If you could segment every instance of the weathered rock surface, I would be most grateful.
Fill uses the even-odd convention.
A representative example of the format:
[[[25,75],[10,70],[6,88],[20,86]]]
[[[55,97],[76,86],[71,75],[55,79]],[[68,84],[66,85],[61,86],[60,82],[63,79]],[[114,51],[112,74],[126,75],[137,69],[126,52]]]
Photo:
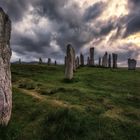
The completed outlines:
[[[90,66],[92,66],[94,65],[94,47],[92,48],[90,48],[90,62],[89,60]]]
[[[73,68],[75,59],[74,61],[73,57],[74,59],[74,52],[71,44],[68,44],[67,46],[67,50],[65,60],[66,58],[65,62],[66,60],[65,73],[65,78],[69,80],[71,80],[73,77]]]
[[[11,80],[10,62],[11,54],[10,42],[11,32],[11,22],[7,14],[5,14],[1,7],[0,9],[0,125],[7,125],[9,121],[11,116],[12,104],[12,97]]]

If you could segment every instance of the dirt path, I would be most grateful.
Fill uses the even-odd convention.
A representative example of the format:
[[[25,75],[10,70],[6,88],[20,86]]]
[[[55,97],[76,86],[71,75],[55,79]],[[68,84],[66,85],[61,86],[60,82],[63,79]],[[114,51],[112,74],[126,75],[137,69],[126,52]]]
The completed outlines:
[[[48,101],[46,102],[55,107],[66,107],[70,108],[75,107],[73,108],[81,109],[81,106],[77,105],[72,105],[67,102],[62,101],[54,99],[50,99],[46,97],[48,96],[44,95],[41,95],[35,91],[31,90],[33,91],[24,89],[20,88],[16,87],[18,86],[12,86],[15,88],[19,90],[24,94],[34,97],[34,98],[39,100],[40,101]]]

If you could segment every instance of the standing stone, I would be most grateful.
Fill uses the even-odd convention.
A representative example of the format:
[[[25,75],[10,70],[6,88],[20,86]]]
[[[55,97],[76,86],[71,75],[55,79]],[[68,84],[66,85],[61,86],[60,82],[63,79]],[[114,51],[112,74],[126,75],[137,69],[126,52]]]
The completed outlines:
[[[82,53],[80,55],[80,65],[83,66],[84,66],[84,57]]]
[[[113,61],[113,68],[117,68],[117,61],[118,55],[113,53],[112,55]]]
[[[76,62],[76,68],[78,68],[80,64],[79,65],[80,61],[78,56],[77,55]]]
[[[129,57],[128,62],[128,70],[135,70],[136,68],[137,61],[134,59],[130,59]]]
[[[56,66],[57,65],[57,61],[55,59],[54,65]]]
[[[74,61],[73,57],[74,59],[73,49],[71,45],[72,44],[68,44],[67,46],[66,59],[65,73],[65,77],[66,79],[71,80],[73,77],[73,71]]]
[[[9,121],[11,116],[12,104],[12,97],[11,80],[10,62],[11,54],[10,42],[11,32],[11,22],[7,14],[6,15],[1,7],[0,9],[0,125],[7,125]]]
[[[92,48],[90,48],[90,66],[93,66],[94,64],[94,47]]]
[[[90,57],[87,57],[87,66],[90,66]]]
[[[101,65],[101,57],[99,57],[99,68]]]
[[[106,51],[105,54],[103,57],[102,61],[102,65],[103,67],[107,67],[108,65],[108,53]]]
[[[75,53],[75,49],[73,48],[72,47],[73,51],[73,70],[75,73],[76,69],[76,64],[75,60],[76,58]]]
[[[108,67],[111,68],[111,55],[109,53],[108,63]]]
[[[19,64],[21,64],[21,59],[19,59]]]
[[[48,58],[48,65],[51,65],[51,58]]]
[[[43,62],[41,56],[39,59],[39,64],[42,64]]]

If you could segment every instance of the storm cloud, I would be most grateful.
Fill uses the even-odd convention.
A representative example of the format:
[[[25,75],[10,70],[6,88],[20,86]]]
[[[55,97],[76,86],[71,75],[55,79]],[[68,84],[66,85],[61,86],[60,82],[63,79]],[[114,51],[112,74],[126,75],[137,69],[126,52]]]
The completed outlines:
[[[9,15],[12,21],[12,31],[11,46],[13,51],[13,55],[12,60],[15,61],[20,57],[26,61],[33,61],[33,59],[38,59],[38,57],[46,58],[50,57],[62,61],[65,54],[66,48],[66,44],[70,42],[76,49],[77,56],[81,51],[86,55],[90,47],[94,46],[96,50],[96,60],[99,56],[103,55],[104,51],[108,51],[109,53],[116,52],[120,54],[120,63],[131,57],[135,58],[139,61],[140,57],[139,50],[140,44],[134,41],[130,42],[131,41],[127,39],[136,33],[140,33],[140,18],[139,14],[140,10],[140,4],[139,0],[129,0],[116,3],[116,1],[102,0],[103,1],[95,0],[94,2],[87,0],[83,0],[83,2],[79,2],[78,0],[19,0],[1,0],[0,5]],[[117,8],[118,10],[118,16],[116,13]],[[139,53],[134,53],[137,51]]]

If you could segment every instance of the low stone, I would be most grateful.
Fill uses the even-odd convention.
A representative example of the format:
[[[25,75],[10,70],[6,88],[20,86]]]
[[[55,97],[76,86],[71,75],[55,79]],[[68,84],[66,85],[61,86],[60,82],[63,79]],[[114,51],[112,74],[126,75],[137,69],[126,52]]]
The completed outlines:
[[[128,69],[131,70],[135,70],[136,68],[137,61],[134,59],[128,59]]]

